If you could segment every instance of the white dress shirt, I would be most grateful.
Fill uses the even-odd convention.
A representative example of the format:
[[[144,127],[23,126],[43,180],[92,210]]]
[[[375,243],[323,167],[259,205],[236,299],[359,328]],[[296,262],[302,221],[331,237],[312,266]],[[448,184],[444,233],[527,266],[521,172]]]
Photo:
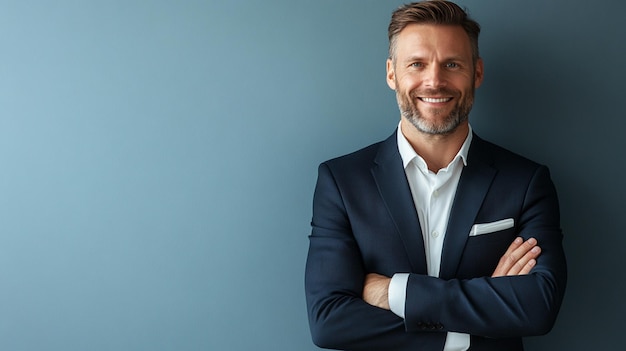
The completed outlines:
[[[423,237],[428,272],[428,276],[439,277],[442,250],[449,216],[462,170],[467,163],[467,156],[472,137],[472,130],[470,125],[468,134],[463,144],[455,157],[446,168],[442,168],[436,173],[429,170],[423,158],[416,153],[401,131],[401,123],[398,128],[397,138],[398,146],[419,219]],[[390,309],[401,318],[405,317],[406,288],[408,281],[409,273],[397,273],[392,277],[388,293]],[[466,351],[470,345],[470,335],[461,333],[448,332],[445,345],[443,351]]]

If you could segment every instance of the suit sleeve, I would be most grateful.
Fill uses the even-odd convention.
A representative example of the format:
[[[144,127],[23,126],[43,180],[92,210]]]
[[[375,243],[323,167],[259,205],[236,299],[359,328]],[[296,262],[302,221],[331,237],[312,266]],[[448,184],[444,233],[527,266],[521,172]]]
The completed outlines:
[[[405,315],[406,330],[410,332],[420,331],[430,328],[434,325],[445,331],[461,332],[492,338],[519,337],[545,334],[551,330],[557,316],[564,294],[566,282],[566,264],[563,250],[557,195],[546,167],[538,167],[529,183],[519,217],[519,235],[526,239],[533,237],[537,239],[542,252],[537,260],[537,264],[529,275],[491,278],[485,277],[463,280],[456,279],[446,280],[421,275],[411,274],[408,282]]]
[[[313,340],[316,345],[327,348],[358,350],[411,350],[420,349],[420,345],[438,343],[443,347],[445,336],[432,333],[407,333],[402,319],[392,312],[369,305],[362,298],[362,293],[365,271],[359,248],[352,232],[350,222],[338,187],[328,167],[324,163],[320,166],[313,204],[312,230],[305,274],[305,286],[310,328]]]

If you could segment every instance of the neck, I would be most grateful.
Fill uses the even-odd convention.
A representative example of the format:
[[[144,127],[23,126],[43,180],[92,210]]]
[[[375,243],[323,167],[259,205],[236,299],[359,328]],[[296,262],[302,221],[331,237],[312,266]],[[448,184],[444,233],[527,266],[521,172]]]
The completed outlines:
[[[442,135],[438,135],[428,134],[420,131],[407,120],[402,117],[401,128],[403,134],[418,155],[420,155],[425,161],[429,170],[436,173],[441,169],[447,167],[458,153],[462,146],[469,132],[469,126],[467,120],[459,125],[455,130],[448,134]]]

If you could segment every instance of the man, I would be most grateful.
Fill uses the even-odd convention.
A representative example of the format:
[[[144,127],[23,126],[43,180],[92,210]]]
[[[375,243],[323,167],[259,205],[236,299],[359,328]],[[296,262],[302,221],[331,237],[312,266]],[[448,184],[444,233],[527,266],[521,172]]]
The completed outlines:
[[[566,281],[566,267],[562,244],[557,196],[547,168],[485,141],[474,134],[468,122],[474,96],[483,79],[483,63],[478,52],[479,25],[455,4],[444,1],[426,1],[403,6],[394,12],[389,28],[390,54],[387,64],[387,84],[396,92],[401,118],[396,132],[386,140],[345,156],[321,163],[314,197],[312,227],[306,270],[306,294],[311,331],[314,342],[320,347],[352,350],[523,350],[521,337],[546,333],[552,328],[563,298]]]

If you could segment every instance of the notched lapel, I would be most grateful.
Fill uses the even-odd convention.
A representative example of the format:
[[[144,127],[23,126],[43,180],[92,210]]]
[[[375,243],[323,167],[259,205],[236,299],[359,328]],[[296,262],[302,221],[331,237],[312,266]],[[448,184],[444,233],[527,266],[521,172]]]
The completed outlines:
[[[450,279],[455,277],[464,248],[469,236],[469,232],[481,207],[487,193],[497,172],[490,164],[482,150],[475,152],[470,148],[470,154],[468,158],[468,165],[464,168],[460,178],[450,215],[443,247],[441,264],[440,269],[440,278],[446,279]],[[481,147],[482,141],[474,135],[475,142],[471,143],[475,150]]]
[[[397,137],[395,133],[382,143],[373,168],[372,173],[382,198],[396,226],[398,232],[403,242],[414,273],[427,274],[427,268],[422,234],[411,192],[397,147]]]

